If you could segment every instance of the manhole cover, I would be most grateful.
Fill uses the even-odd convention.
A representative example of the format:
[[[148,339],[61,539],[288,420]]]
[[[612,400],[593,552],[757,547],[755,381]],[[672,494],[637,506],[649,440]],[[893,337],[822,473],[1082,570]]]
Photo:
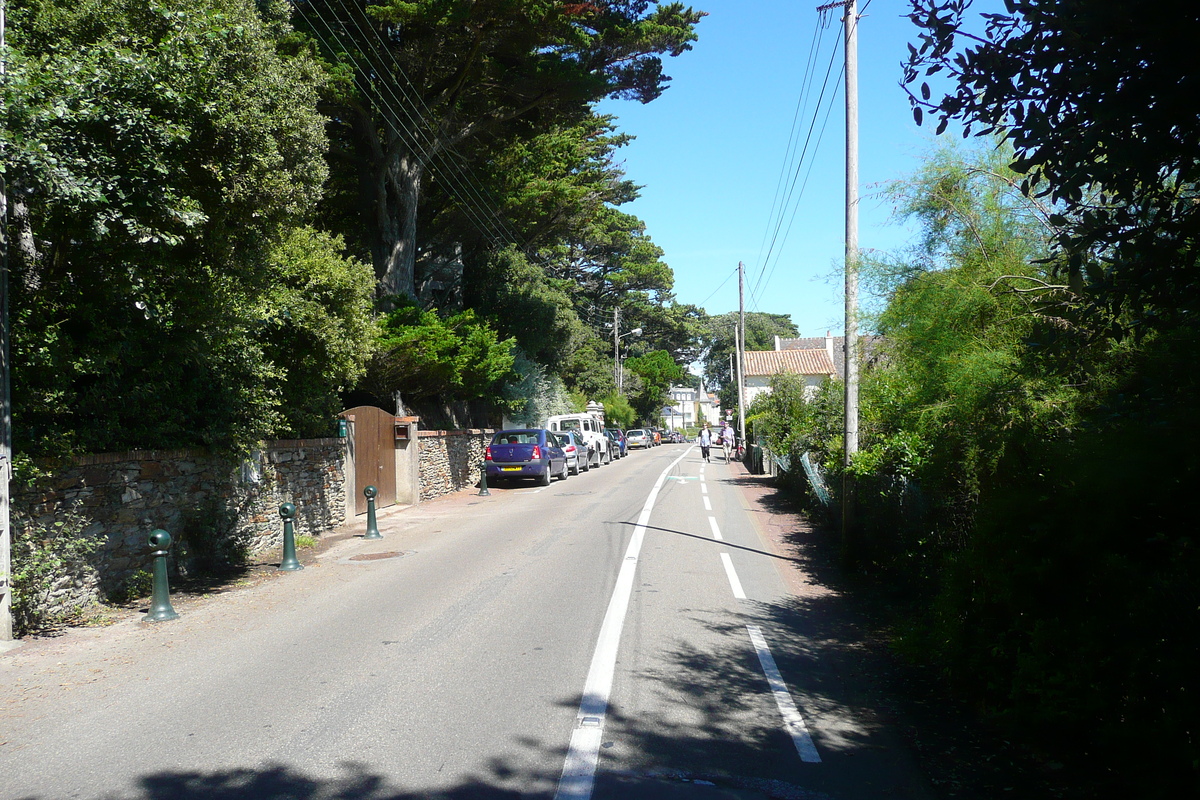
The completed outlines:
[[[358,563],[360,564],[398,558],[413,554],[416,551],[387,551],[385,552],[356,554],[339,560],[338,563],[347,564]]]
[[[350,561],[366,561],[387,559],[397,557],[402,554],[397,551],[354,555],[350,557]]]

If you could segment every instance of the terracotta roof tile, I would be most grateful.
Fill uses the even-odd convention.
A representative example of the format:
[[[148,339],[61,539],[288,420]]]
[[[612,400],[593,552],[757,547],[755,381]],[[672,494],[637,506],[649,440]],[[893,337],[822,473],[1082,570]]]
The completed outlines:
[[[745,356],[745,373],[749,376],[768,376],[780,373],[829,376],[835,374],[835,367],[826,349],[816,349],[768,351],[746,351]]]

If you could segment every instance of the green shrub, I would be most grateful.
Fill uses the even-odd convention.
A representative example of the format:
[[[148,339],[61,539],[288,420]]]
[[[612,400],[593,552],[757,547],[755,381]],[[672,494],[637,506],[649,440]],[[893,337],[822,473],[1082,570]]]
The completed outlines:
[[[88,603],[69,596],[57,601],[54,593],[96,572],[88,559],[100,546],[99,540],[84,533],[91,521],[73,512],[67,512],[48,525],[40,524],[21,514],[14,514],[12,521],[12,606],[15,631],[20,635],[37,632],[78,618]]]

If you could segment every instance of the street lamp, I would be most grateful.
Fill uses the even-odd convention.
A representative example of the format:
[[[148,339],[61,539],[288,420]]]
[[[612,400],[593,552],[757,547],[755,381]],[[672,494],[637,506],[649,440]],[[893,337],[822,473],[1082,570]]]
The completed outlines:
[[[623,372],[619,352],[619,345],[620,339],[633,335],[641,335],[643,329],[639,327],[631,330],[621,335],[614,330],[614,353],[616,380],[618,396],[623,392]]]

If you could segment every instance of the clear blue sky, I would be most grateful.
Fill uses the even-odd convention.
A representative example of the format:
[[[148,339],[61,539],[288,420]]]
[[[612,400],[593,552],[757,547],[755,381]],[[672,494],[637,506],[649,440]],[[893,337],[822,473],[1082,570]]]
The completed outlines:
[[[803,193],[787,209],[797,211],[784,244],[781,235],[764,275],[763,268],[776,193],[819,19],[817,0],[694,0],[693,6],[710,13],[698,26],[699,39],[692,51],[665,61],[665,71],[673,80],[663,96],[646,105],[609,100],[599,110],[616,115],[621,129],[637,139],[619,152],[629,178],[643,187],[640,198],[623,209],[640,217],[674,271],[677,301],[702,305],[711,315],[737,310],[737,276],[718,288],[744,261],[747,274],[747,309],[790,314],[803,337],[840,332],[843,326],[844,184],[844,104],[840,12],[829,12],[817,36],[818,55],[811,92],[796,122],[802,144],[825,73],[833,55],[826,98],[812,135],[815,144],[831,95],[834,101],[818,148],[806,155],[804,171],[813,166]],[[910,174],[933,143],[933,125],[915,126],[906,93],[899,85],[908,42],[916,39],[906,0],[859,0],[860,13],[865,9],[859,32],[860,162],[860,247],[884,250],[901,248],[911,235],[892,219],[892,208],[876,194],[883,183]],[[1002,11],[1000,0],[977,1],[973,11]]]

